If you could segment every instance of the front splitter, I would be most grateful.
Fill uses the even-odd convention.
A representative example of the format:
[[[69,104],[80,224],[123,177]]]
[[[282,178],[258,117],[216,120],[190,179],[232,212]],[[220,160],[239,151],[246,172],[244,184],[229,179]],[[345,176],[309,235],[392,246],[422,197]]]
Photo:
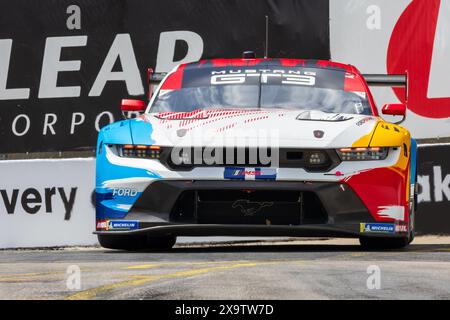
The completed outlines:
[[[145,234],[157,236],[163,235],[186,236],[266,236],[270,237],[277,236],[302,237],[324,237],[347,238],[357,238],[362,236],[385,237],[401,237],[405,235],[398,233],[360,233],[360,224],[332,225],[302,225],[296,226],[236,225],[198,224],[168,224],[148,227],[135,230],[119,231],[95,231],[94,234],[101,235],[132,235]]]

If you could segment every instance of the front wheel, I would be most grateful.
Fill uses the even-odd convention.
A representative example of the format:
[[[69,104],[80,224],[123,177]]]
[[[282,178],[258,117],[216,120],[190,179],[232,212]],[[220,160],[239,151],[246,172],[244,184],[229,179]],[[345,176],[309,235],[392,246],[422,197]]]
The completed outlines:
[[[101,246],[105,248],[112,249],[132,251],[143,250],[166,250],[171,249],[175,245],[176,241],[176,236],[168,236],[152,237],[145,235],[98,235],[98,240]]]

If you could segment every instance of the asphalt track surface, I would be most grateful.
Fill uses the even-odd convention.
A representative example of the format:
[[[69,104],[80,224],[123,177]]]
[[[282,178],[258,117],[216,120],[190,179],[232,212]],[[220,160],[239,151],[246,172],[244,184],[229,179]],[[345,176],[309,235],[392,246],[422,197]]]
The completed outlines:
[[[54,250],[0,250],[0,299],[307,299],[450,299],[450,237],[420,237],[408,249],[389,251],[364,251],[358,245],[356,240],[306,240],[233,243],[218,243],[206,245],[194,244],[178,244],[172,251],[160,252],[126,252],[95,248],[70,248]],[[77,273],[67,273],[68,267],[71,272],[80,269],[79,283]]]

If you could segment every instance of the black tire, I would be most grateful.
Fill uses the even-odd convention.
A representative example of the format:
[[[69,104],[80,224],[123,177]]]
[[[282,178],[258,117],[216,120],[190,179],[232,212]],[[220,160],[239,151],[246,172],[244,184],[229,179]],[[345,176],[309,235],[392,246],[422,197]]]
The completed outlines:
[[[411,241],[410,237],[393,238],[371,237],[361,237],[359,240],[362,247],[366,249],[399,249],[408,246]]]
[[[417,173],[417,169],[416,167],[415,175],[415,179],[416,183],[415,183],[413,199],[412,204],[412,208],[410,208],[409,219],[410,234],[409,235],[409,243],[410,243],[414,240],[415,236],[415,216],[417,211],[418,205],[418,194]]]
[[[101,246],[105,248],[112,249],[132,251],[143,250],[167,250],[172,248],[176,242],[176,237],[172,236],[150,237],[146,235],[98,235],[98,240]]]
[[[410,210],[409,221],[409,227],[410,231],[409,236],[407,239],[409,240],[408,244],[409,244],[414,240],[415,236],[415,216],[417,208],[417,207],[414,200],[413,204],[413,208]],[[415,196],[416,198],[416,195]]]

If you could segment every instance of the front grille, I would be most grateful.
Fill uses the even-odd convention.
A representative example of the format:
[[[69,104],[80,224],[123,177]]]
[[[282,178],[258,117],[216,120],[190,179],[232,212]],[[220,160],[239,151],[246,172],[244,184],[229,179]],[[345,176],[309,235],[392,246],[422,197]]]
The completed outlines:
[[[170,215],[171,222],[180,223],[215,224],[241,224],[264,225],[291,225],[314,224],[322,224],[327,222],[328,216],[318,197],[312,192],[285,190],[260,190],[243,189],[239,190],[192,190],[181,193]]]
[[[256,167],[303,168],[308,171],[328,171],[337,166],[341,161],[334,149],[319,150],[315,149],[288,148],[272,149],[244,148],[204,148],[186,148],[174,149],[170,147],[163,147],[160,160],[163,164],[173,170],[188,171],[196,167],[234,167],[232,166]],[[311,153],[321,152],[324,156],[325,162],[319,164],[309,163]]]

